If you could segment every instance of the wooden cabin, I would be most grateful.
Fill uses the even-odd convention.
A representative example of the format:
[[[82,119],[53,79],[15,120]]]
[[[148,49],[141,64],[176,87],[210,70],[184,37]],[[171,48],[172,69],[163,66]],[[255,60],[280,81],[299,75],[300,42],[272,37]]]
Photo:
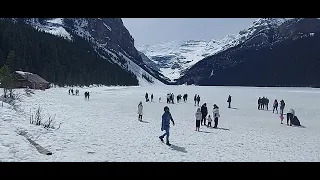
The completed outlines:
[[[42,90],[50,88],[50,83],[41,77],[39,75],[28,72],[19,71],[15,71],[14,76],[14,88],[23,88],[38,89],[42,89]]]

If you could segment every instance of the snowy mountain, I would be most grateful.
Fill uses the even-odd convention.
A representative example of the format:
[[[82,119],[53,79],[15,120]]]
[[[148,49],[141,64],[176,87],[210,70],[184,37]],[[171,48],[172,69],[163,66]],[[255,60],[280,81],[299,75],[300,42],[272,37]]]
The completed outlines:
[[[266,35],[260,32],[266,32],[268,29],[271,30],[276,27],[290,19],[282,18],[262,18],[257,20],[247,29],[241,31],[236,35],[228,35],[220,40],[202,41],[204,40],[197,41],[193,40],[185,41],[175,41],[153,45],[147,45],[138,47],[138,50],[142,52],[147,55],[150,59],[158,65],[157,68],[161,70],[159,71],[172,81],[174,81],[183,75],[185,71],[194,65],[201,60],[207,57],[223,51],[239,44],[243,43],[249,39],[257,39],[262,38]]]
[[[134,40],[120,18],[14,18],[15,21],[22,21],[41,31],[53,34],[64,38],[69,41],[73,42],[74,36],[78,36],[87,40],[99,55],[104,58],[111,61],[112,63],[116,63],[124,69],[135,74],[138,78],[140,85],[147,84],[163,84],[164,80],[160,78],[158,72],[150,72],[142,60],[141,56],[134,46]],[[161,83],[158,79],[162,81]]]
[[[189,41],[174,41],[155,45],[149,46],[151,45],[142,46],[138,47],[138,50],[145,54],[145,55],[157,65],[156,68],[159,69],[162,74],[167,77],[172,81],[180,77],[181,73],[205,57],[214,53],[222,50],[227,47],[224,43],[228,40],[219,42],[213,40],[209,42],[203,41],[195,41],[191,40]],[[233,39],[232,35],[225,38],[228,39]]]
[[[239,32],[235,39],[231,42],[232,46],[226,50],[207,57],[197,63],[187,70],[178,81],[179,84],[216,85],[275,86],[319,86],[320,82],[314,77],[318,77],[318,71],[317,67],[320,67],[320,61],[318,61],[319,53],[317,49],[320,45],[319,37],[320,27],[320,20],[315,18],[276,19],[274,18],[259,19],[253,23],[254,24],[247,29]]]

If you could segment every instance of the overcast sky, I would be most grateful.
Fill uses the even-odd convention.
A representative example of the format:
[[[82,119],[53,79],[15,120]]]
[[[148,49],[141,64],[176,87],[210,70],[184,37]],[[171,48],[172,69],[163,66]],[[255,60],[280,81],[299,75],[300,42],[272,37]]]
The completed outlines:
[[[224,37],[229,34],[237,34],[241,30],[246,28],[251,25],[256,18],[122,18],[124,24],[131,34],[135,40],[135,46],[137,47],[141,45],[150,45],[176,40],[209,40],[214,39],[218,40]]]

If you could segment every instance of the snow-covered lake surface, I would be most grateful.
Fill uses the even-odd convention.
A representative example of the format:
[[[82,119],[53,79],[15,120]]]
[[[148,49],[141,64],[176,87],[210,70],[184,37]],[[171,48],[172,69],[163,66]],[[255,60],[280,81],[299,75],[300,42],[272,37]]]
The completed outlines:
[[[36,91],[32,97],[23,96],[23,101],[19,103],[18,112],[5,102],[0,109],[0,161],[75,161],[79,162],[86,161],[132,161],[136,162],[147,161],[159,161],[163,162],[174,161],[208,161],[212,162],[221,161],[320,161],[320,155],[320,90],[308,88],[260,88],[238,87],[209,87],[187,86],[152,86],[148,87],[109,87],[79,88],[80,92],[79,96],[68,95],[68,88],[52,88],[45,91]],[[305,128],[292,127],[280,123],[279,114],[274,114],[270,111],[257,109],[257,100],[259,96],[265,96],[270,99],[271,105],[275,98],[286,102],[285,113],[290,108],[294,109],[301,123]],[[194,106],[193,98],[194,94],[200,94],[202,105],[205,101],[212,117],[212,108],[214,103],[220,107],[219,129],[212,129],[201,125],[200,132],[195,132],[195,112],[198,107]],[[59,130],[47,130],[41,127],[29,124],[29,118],[30,110],[35,111],[38,106],[42,107],[44,116],[55,115],[56,124],[62,123]],[[167,146],[158,139],[161,134],[161,116],[167,104],[177,125],[171,127],[170,141],[172,147]],[[174,93],[175,97],[179,94],[189,93],[188,101],[168,105],[165,101],[168,92]],[[28,137],[53,153],[51,156],[41,154],[29,143],[25,137],[17,134],[21,131],[26,131]],[[139,101],[143,102],[143,122],[138,121],[137,109]],[[154,94],[154,102],[145,103],[144,96],[147,91],[149,95]],[[227,98],[230,93],[232,97],[232,109],[227,108]],[[84,99],[84,91],[90,91],[90,101]],[[24,93],[22,89],[16,92]],[[159,102],[159,97],[163,99]],[[273,109],[270,104],[269,109]]]

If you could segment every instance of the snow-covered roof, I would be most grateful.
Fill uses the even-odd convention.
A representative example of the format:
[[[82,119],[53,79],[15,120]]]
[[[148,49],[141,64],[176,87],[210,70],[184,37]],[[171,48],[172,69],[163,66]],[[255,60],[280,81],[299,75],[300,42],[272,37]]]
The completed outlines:
[[[41,83],[45,84],[50,83],[41,77],[39,75],[28,72],[19,71],[15,71],[15,72],[23,77],[23,78],[32,83]]]

